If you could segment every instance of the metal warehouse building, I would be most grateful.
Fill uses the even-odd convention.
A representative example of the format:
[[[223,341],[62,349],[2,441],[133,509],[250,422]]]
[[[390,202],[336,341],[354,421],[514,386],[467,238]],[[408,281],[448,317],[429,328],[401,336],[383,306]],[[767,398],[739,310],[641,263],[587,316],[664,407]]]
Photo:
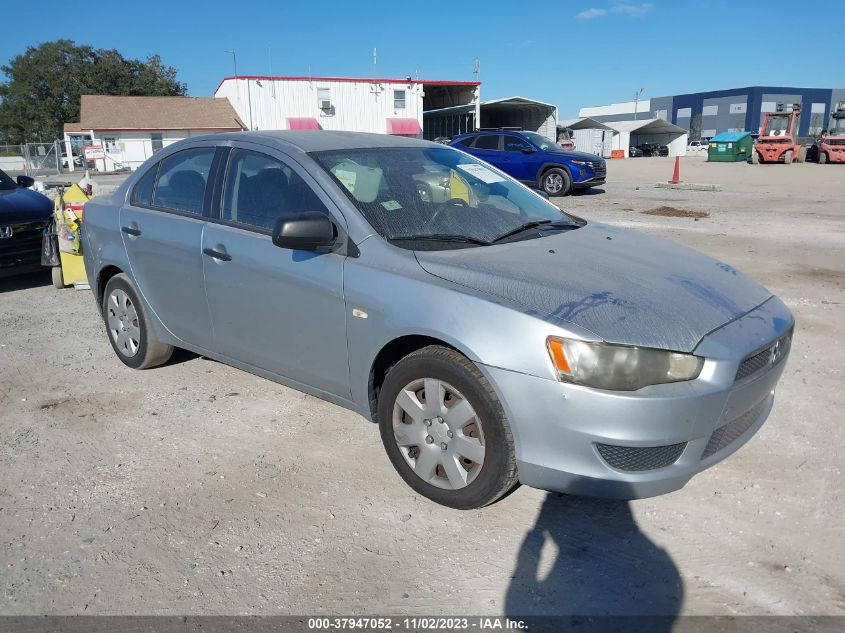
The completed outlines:
[[[474,126],[479,114],[479,82],[463,81],[425,81],[408,78],[402,79],[284,76],[238,76],[224,78],[214,93],[214,97],[227,98],[250,130],[280,129],[322,129],[382,133],[418,137],[423,134],[423,112],[460,106],[468,123]]]
[[[811,136],[819,134],[827,125],[836,103],[845,98],[845,89],[754,86],[734,89],[684,94],[592,107],[581,108],[579,114],[602,122],[659,118],[681,127],[688,132],[690,139],[709,138],[721,132],[741,131],[758,132],[764,112],[774,112],[778,104],[802,104],[802,111],[798,135]]]

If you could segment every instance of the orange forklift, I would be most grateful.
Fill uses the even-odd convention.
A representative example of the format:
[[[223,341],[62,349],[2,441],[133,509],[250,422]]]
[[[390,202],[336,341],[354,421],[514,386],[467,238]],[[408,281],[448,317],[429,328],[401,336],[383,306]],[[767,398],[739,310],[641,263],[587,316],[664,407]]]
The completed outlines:
[[[776,105],[776,111],[765,113],[758,137],[751,155],[751,162],[755,164],[762,163],[779,163],[790,164],[794,162],[804,162],[806,155],[806,148],[799,142],[798,135],[801,107],[800,103],[789,106],[781,103]]]
[[[818,142],[817,157],[818,164],[833,163],[845,163],[845,101],[839,101],[836,109],[832,114],[829,128],[823,132]]]

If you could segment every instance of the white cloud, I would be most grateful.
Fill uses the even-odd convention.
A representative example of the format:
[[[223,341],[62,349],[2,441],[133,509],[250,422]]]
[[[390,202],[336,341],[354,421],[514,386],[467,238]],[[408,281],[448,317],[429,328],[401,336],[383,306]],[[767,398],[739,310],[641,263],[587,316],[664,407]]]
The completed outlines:
[[[653,3],[634,4],[630,4],[626,2],[622,2],[615,5],[611,9],[612,12],[626,15],[632,17],[639,17],[651,11],[654,7]]]
[[[599,8],[591,8],[581,12],[576,15],[577,18],[584,19],[593,19],[601,17],[607,15],[607,10]]]
[[[614,14],[623,15],[629,17],[640,17],[652,11],[655,6],[651,3],[633,4],[623,1],[615,4],[608,9],[604,8],[592,8],[579,12],[576,16],[576,18],[589,20],[604,17],[610,14]]]

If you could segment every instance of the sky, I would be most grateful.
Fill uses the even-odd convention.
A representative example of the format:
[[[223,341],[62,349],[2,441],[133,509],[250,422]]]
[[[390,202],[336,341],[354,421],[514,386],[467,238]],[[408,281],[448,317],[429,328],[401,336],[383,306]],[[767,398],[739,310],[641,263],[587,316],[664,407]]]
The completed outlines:
[[[591,0],[545,2],[504,0],[342,1],[267,1],[169,0],[75,2],[40,0],[38,13],[55,16],[34,27],[6,28],[0,42],[0,64],[42,42],[65,37],[100,48],[115,48],[127,57],[144,58],[157,52],[166,64],[174,66],[192,96],[211,96],[222,78],[234,74],[231,50],[236,50],[238,74],[379,77],[418,77],[424,79],[472,80],[474,59],[480,59],[481,100],[518,95],[558,105],[560,119],[577,115],[580,107],[632,100],[641,87],[643,98],[754,85],[813,87],[845,87],[845,68],[840,47],[845,30],[841,3],[833,0],[806,2],[723,0],[654,0],[650,2]]]

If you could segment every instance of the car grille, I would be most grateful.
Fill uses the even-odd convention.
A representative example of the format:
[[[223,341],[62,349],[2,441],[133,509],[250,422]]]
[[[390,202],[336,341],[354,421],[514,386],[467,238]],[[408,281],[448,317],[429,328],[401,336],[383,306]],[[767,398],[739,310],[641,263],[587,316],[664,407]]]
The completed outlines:
[[[595,176],[606,176],[606,164],[603,160],[602,162],[595,162],[591,163],[593,170]]]
[[[705,459],[730,445],[747,431],[757,420],[769,402],[769,398],[767,397],[740,416],[728,423],[717,429],[712,433],[707,445],[702,455],[702,459]]]
[[[686,442],[676,444],[652,447],[634,447],[603,444],[596,444],[597,449],[602,458],[612,467],[618,470],[634,472],[653,470],[670,466],[678,460],[687,444]]]
[[[29,266],[39,264],[41,260],[41,247],[43,230],[48,223],[45,219],[36,222],[20,223],[7,225],[0,222],[0,227],[11,227],[13,237],[0,239],[0,269],[22,266]]]
[[[845,145],[845,139],[829,139],[825,141],[825,143],[830,145],[841,146]]]
[[[743,360],[738,368],[735,378],[736,382],[740,380],[755,374],[765,368],[775,365],[785,357],[790,347],[792,335],[792,329],[761,351],[757,352]]]

